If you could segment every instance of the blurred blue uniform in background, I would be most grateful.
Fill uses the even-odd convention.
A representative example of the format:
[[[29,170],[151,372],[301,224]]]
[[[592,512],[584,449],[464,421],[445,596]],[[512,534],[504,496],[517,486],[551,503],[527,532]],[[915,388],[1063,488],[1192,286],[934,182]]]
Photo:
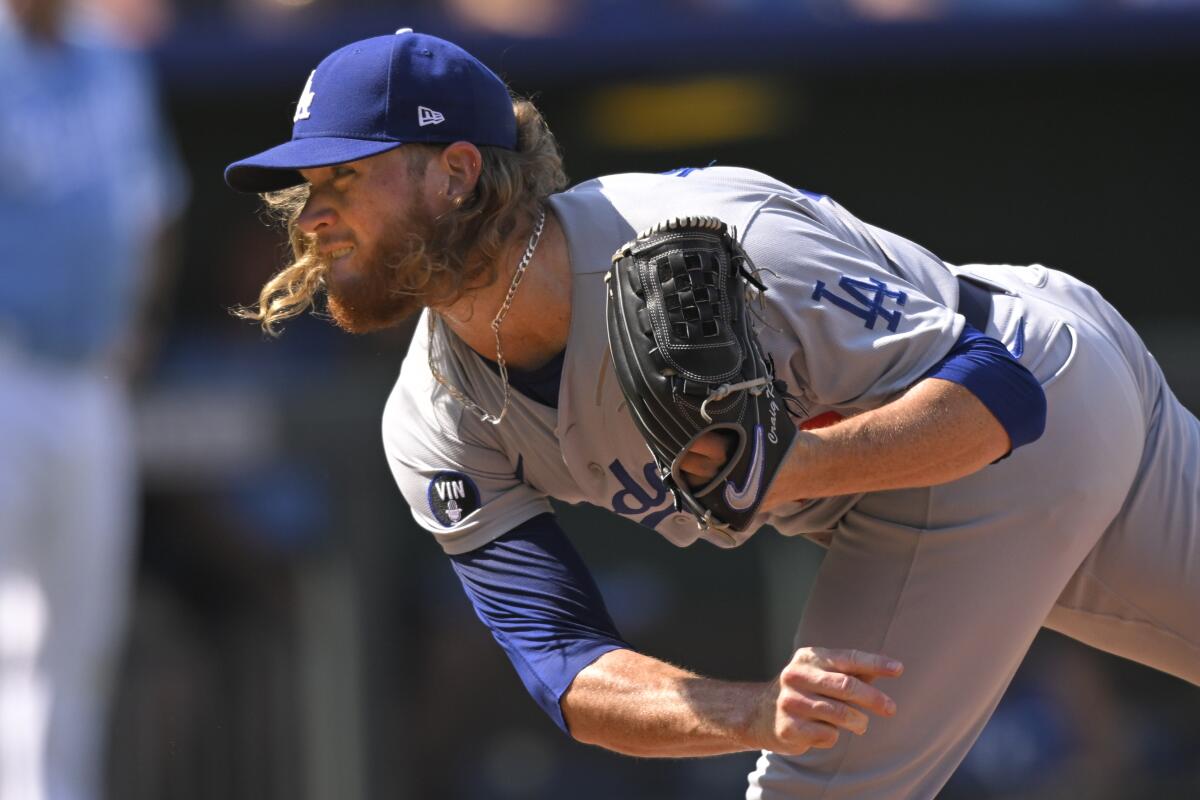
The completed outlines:
[[[106,706],[128,588],[137,496],[128,393],[128,356],[136,346],[135,325],[155,242],[164,224],[181,209],[183,190],[181,172],[160,124],[151,77],[140,55],[103,44],[100,36],[44,29],[35,37],[22,16],[21,1],[0,4],[0,234],[4,274],[0,284],[0,649],[0,800],[93,800],[101,795],[101,760]]]

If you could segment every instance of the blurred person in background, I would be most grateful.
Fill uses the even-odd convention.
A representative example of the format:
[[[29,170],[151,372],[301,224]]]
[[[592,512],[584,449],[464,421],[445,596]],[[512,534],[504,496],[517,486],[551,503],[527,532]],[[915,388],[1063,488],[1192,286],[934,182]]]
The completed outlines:
[[[145,346],[138,320],[154,285],[164,230],[181,208],[182,177],[160,119],[153,83],[143,57],[129,45],[145,41],[147,28],[118,42],[113,34],[120,25],[99,25],[105,10],[97,5],[85,16],[62,0],[0,0],[0,229],[6,252],[6,275],[0,287],[0,416],[4,421],[0,461],[0,800],[91,800],[100,796],[106,706],[123,624],[136,519],[137,490],[128,387]]]

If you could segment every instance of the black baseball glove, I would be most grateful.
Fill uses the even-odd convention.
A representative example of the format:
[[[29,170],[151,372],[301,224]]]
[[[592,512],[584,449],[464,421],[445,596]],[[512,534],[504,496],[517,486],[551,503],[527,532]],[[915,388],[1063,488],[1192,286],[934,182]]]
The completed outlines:
[[[751,286],[765,292],[748,258],[725,223],[713,217],[682,217],[658,224],[618,250],[607,277],[607,332],[616,374],[636,424],[646,440],[664,482],[674,496],[676,509],[694,513],[701,527],[743,531],[751,522],[797,430],[784,405],[784,383],[775,379],[772,361],[762,353],[752,324],[747,295]],[[714,478],[701,487],[689,487],[679,463],[697,437],[712,431],[724,432],[734,441],[730,456]]]

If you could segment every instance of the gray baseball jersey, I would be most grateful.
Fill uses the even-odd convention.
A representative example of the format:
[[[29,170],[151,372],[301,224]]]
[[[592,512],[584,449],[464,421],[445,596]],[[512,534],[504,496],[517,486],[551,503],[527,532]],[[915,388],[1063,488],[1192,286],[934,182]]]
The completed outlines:
[[[949,266],[912,242],[861,222],[830,199],[797,190],[748,169],[711,168],[658,175],[621,175],[590,181],[549,200],[567,237],[573,273],[572,316],[556,410],[516,393],[504,422],[495,426],[477,419],[432,378],[426,359],[431,355],[448,380],[485,408],[499,409],[503,385],[483,360],[444,327],[419,326],[384,414],[383,434],[390,466],[417,519],[450,554],[472,551],[549,508],[548,498],[592,503],[638,521],[681,547],[702,538],[720,547],[736,546],[766,522],[786,534],[807,534],[830,547],[798,632],[799,643],[881,650],[906,662],[906,675],[888,688],[903,712],[894,719],[873,721],[869,736],[795,758],[765,754],[750,781],[750,797],[932,798],[974,741],[1037,630],[1046,624],[1092,644],[1200,683],[1200,500],[1197,496],[1200,425],[1174,398],[1136,334],[1091,288],[1046,267]],[[985,333],[1003,343],[1042,384],[1049,405],[1046,435],[982,471],[940,487],[798,501],[759,517],[744,535],[698,529],[692,517],[675,513],[612,375],[605,331],[603,278],[616,248],[664,218],[710,215],[732,224],[767,286],[758,329],[761,342],[810,421],[849,415],[883,405],[928,372],[953,347],[965,323],[958,311],[959,275],[991,289],[995,298]]]
[[[652,468],[650,454],[627,412],[611,368],[605,331],[603,278],[614,250],[646,227],[671,216],[708,214],[733,224],[768,285],[759,331],[761,342],[810,418],[831,412],[848,414],[880,405],[916,380],[951,349],[963,326],[955,311],[957,283],[940,261],[912,243],[867,228],[827,198],[804,194],[761,174],[742,169],[712,168],[665,175],[630,174],[598,179],[551,198],[551,206],[566,231],[574,276],[572,317],[557,411],[517,394],[503,425],[480,422],[431,378],[427,365],[427,326],[420,324],[384,418],[385,440],[396,477],[417,518],[451,554],[472,550],[547,508],[545,497],[596,504],[639,521],[681,546],[702,537],[723,548],[740,544],[750,531],[735,539],[720,531],[700,531],[690,516],[671,513],[668,497]],[[503,384],[474,352],[439,325],[432,354],[449,380],[484,407],[499,408]],[[853,498],[801,502],[768,520],[787,534],[829,531]],[[810,299],[817,282],[852,311]],[[895,273],[873,238],[886,238],[904,273]],[[455,501],[454,519],[439,510],[451,498]],[[442,474],[466,475],[446,487]],[[805,269],[779,268],[789,260]],[[462,497],[440,498],[447,491]]]

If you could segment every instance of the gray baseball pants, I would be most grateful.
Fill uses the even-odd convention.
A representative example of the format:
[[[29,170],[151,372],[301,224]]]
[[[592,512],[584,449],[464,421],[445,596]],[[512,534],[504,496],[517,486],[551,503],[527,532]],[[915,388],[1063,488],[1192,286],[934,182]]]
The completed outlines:
[[[835,747],[792,758],[764,752],[749,780],[748,800],[795,798],[917,800],[935,797],[968,751],[995,708],[1039,629],[1045,626],[1097,648],[1200,684],[1200,422],[1177,401],[1137,334],[1093,289],[1060,272],[1040,271],[1042,285],[1030,285],[1028,268],[992,267],[990,275],[1025,303],[1030,316],[1051,315],[1063,322],[1060,351],[1051,374],[1040,374],[1049,404],[1044,437],[975,474],[938,487],[868,494],[848,513],[835,532],[797,632],[796,644],[859,648],[900,658],[906,665],[904,676],[883,686],[900,709],[892,719],[873,719],[866,736],[843,735]]]

